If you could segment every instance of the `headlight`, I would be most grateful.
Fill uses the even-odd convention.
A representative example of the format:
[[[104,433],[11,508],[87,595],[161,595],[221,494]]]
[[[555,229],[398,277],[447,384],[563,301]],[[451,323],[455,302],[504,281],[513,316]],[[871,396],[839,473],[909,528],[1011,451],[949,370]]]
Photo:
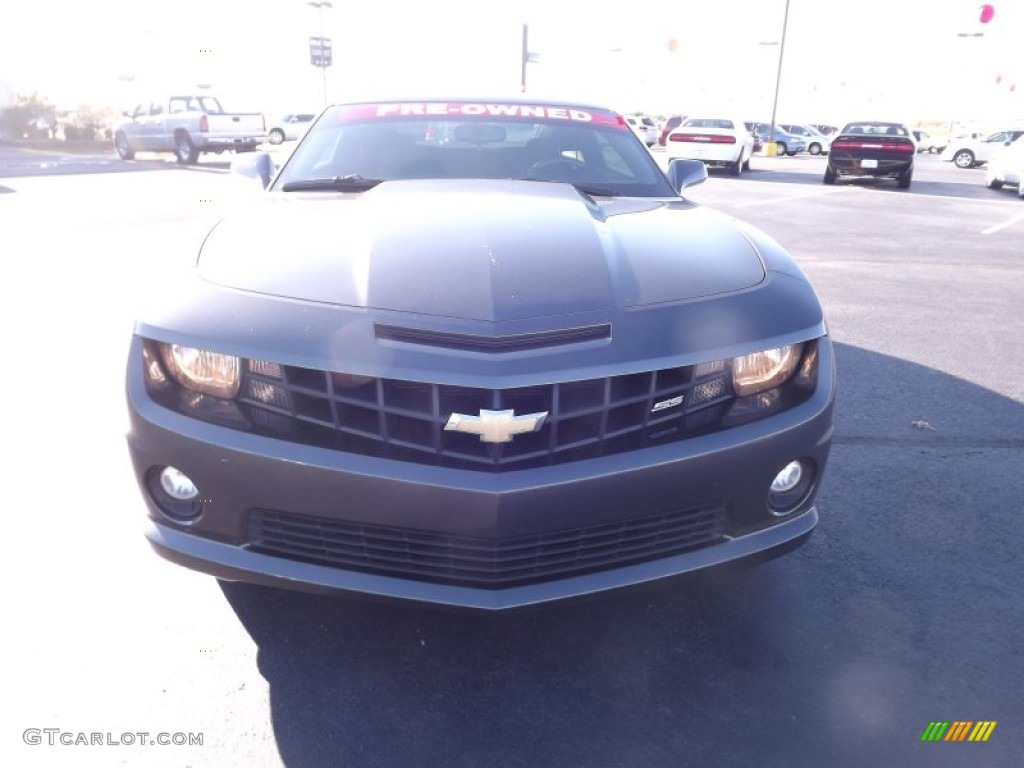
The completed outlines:
[[[240,358],[210,351],[173,344],[160,344],[161,355],[169,372],[182,386],[197,392],[227,399],[233,398],[238,393],[240,378]]]
[[[747,396],[777,387],[783,383],[792,375],[800,361],[803,345],[797,344],[767,350],[734,358],[732,368],[732,380],[735,393],[739,396]]]

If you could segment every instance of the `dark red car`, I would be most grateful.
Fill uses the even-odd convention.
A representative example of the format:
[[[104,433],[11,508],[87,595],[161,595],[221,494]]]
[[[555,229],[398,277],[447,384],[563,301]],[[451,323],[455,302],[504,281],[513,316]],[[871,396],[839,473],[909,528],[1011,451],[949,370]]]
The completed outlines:
[[[667,119],[663,125],[658,141],[659,146],[665,146],[669,134],[682,123],[686,116],[680,115],[673,115]]]
[[[892,179],[903,189],[909,188],[912,179],[916,146],[909,129],[904,124],[881,122],[856,122],[847,124],[833,141],[823,179],[824,184],[833,184],[837,178],[865,176]]]

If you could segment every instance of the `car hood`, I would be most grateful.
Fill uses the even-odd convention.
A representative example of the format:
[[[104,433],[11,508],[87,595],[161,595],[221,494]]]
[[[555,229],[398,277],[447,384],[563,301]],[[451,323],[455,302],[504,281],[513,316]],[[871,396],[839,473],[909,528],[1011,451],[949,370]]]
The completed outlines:
[[[223,219],[205,240],[198,263],[201,278],[225,287],[329,304],[490,321],[516,320],[698,299],[747,289],[765,280],[764,267],[757,251],[727,217],[679,199],[621,198],[592,200],[568,184],[502,180],[388,181],[364,193],[269,193],[249,209]]]

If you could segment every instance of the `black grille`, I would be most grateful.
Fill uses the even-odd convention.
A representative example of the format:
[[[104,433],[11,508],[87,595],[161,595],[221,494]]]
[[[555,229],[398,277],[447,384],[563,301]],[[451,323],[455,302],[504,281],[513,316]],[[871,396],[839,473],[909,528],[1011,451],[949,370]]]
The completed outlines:
[[[501,471],[591,458],[676,440],[715,428],[732,396],[726,363],[719,362],[610,377],[507,389],[486,389],[364,377],[249,360],[239,400],[253,424],[261,431],[289,440],[365,454],[436,465],[490,471]],[[478,435],[444,429],[453,413],[477,418],[481,411],[509,411],[522,415],[547,413],[538,431],[517,434],[510,442],[483,442]]]
[[[483,588],[501,588],[581,574],[666,557],[716,542],[726,534],[726,513],[720,508],[670,512],[621,522],[497,540],[454,536],[342,522],[270,510],[254,510],[248,517],[248,546],[253,550],[282,557],[347,569],[425,581]]]

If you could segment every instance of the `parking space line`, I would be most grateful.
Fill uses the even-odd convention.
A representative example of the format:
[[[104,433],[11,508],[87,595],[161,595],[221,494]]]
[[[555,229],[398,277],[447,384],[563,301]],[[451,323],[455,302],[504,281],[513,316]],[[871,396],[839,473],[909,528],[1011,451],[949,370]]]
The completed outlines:
[[[981,234],[986,235],[990,235],[1024,220],[1024,214],[1020,214],[1016,216],[981,231]]]
[[[817,191],[817,192],[762,199],[736,204],[736,208],[746,208],[760,205],[771,204],[809,198],[821,197],[830,193],[826,191]]]

